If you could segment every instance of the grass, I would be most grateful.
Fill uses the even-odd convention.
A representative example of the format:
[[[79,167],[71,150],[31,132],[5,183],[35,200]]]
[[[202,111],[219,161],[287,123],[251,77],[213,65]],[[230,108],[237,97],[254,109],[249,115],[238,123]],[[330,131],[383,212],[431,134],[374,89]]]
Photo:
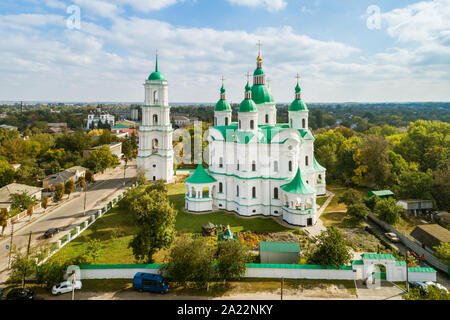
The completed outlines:
[[[352,218],[353,217],[348,216],[346,212],[328,212],[326,211],[318,218],[322,220],[322,221],[325,227],[327,227],[334,226],[340,228],[349,228],[359,226],[360,224]]]
[[[406,215],[402,217],[401,217],[399,222],[393,225],[394,228],[405,234],[409,234],[414,230],[417,225],[420,225],[424,223],[420,221],[422,219],[413,216],[411,215]]]
[[[316,201],[317,205],[321,207],[326,201],[329,198],[326,196],[320,196],[322,197],[317,197]]]
[[[327,189],[335,194],[335,195],[325,210],[325,212],[333,212],[346,210],[346,205],[343,203],[338,203],[339,198],[348,188],[342,186],[336,185],[329,185],[328,184]]]
[[[94,239],[100,240],[101,248],[99,256],[95,261],[90,261],[94,264],[132,264],[136,262],[131,249],[128,246],[136,232],[136,227],[133,223],[131,213],[116,206],[106,214],[99,219],[90,227],[64,247],[49,260],[64,263],[68,263],[77,258],[84,256],[90,241]],[[199,215],[183,212],[185,187],[184,183],[168,185],[168,193],[169,199],[179,211],[176,220],[176,230],[182,233],[198,233],[202,231],[202,226],[209,221],[216,224],[235,226],[241,226],[246,230],[259,233],[286,231],[291,229],[283,227],[271,218],[242,218],[233,213],[221,212],[217,212]],[[155,263],[162,263],[168,250],[159,250],[154,256]]]

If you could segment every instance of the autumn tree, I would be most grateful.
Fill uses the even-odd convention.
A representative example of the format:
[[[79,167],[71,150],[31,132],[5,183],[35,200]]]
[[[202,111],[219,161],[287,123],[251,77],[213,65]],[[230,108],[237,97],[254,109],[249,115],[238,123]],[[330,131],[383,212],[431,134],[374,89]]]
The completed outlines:
[[[68,198],[70,198],[70,194],[74,191],[75,185],[74,181],[71,179],[70,179],[65,183],[64,188],[64,193],[68,195]]]
[[[234,240],[229,240],[227,241],[222,241],[218,244],[217,255],[217,269],[219,278],[223,279],[224,281],[238,279],[245,275],[246,269],[246,265],[250,260],[250,254],[248,246],[244,243]]]
[[[403,212],[403,208],[400,206],[398,206],[396,200],[391,197],[387,199],[380,199],[376,204],[374,208],[374,210],[378,217],[382,220],[390,224],[395,224],[400,221],[401,213]]]
[[[360,203],[362,201],[360,193],[356,190],[351,188],[348,188],[338,199],[338,203],[344,203],[348,206]]]
[[[59,184],[55,187],[54,196],[55,201],[57,202],[61,200],[64,194],[64,186],[61,182],[61,184]]]
[[[367,219],[367,217],[370,212],[370,211],[366,206],[365,204],[361,203],[356,203],[348,206],[347,210],[347,214],[352,217],[357,221],[360,222]]]
[[[307,262],[311,264],[340,266],[350,263],[351,255],[348,249],[345,241],[344,236],[340,230],[335,227],[331,227],[322,232],[318,237],[318,245]]]

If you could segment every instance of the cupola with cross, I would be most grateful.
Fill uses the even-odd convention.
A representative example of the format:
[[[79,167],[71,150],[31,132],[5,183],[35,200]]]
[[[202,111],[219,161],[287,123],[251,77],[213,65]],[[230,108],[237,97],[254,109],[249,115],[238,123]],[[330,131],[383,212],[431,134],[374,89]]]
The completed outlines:
[[[301,89],[299,83],[300,76],[297,74],[296,79],[297,77],[297,84],[295,88],[295,99],[291,104],[288,110],[289,124],[291,128],[298,129],[308,129],[308,110],[306,104],[302,101],[301,96]]]
[[[245,89],[245,98],[241,103],[239,107],[238,114],[238,123],[239,121],[238,129],[241,131],[258,131],[258,110],[255,103],[252,99],[252,94],[250,86],[248,80]],[[247,73],[247,78],[249,78],[251,74]]]
[[[220,99],[216,104],[214,111],[214,125],[217,126],[227,126],[231,124],[232,116],[232,111],[231,107],[229,103],[226,99],[226,91],[224,87],[224,80],[225,80],[222,75],[221,81],[222,79],[222,86],[220,90]]]

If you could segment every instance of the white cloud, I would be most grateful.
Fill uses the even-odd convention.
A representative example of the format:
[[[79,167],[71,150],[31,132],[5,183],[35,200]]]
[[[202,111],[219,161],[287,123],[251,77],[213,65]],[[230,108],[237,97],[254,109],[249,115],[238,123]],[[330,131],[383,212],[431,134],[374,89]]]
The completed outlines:
[[[236,5],[252,7],[266,7],[266,9],[270,12],[278,11],[284,9],[288,3],[283,0],[226,0],[230,3]]]
[[[48,7],[56,9],[66,9],[67,7],[67,6],[64,2],[57,0],[46,0],[45,2]]]
[[[129,5],[134,9],[140,11],[146,12],[158,10],[171,6],[177,3],[177,0],[113,0],[115,2],[121,5]],[[184,2],[184,0],[178,0],[180,2]]]
[[[433,1],[423,1],[408,6],[404,8],[396,9],[386,13],[382,14],[382,22],[387,25],[387,31],[390,36],[395,38],[401,42],[434,40],[441,37],[441,32],[450,30],[450,0],[435,0]]]
[[[73,0],[75,4],[80,6],[82,10],[84,9],[88,10],[94,14],[105,18],[112,18],[116,16],[120,11],[120,10],[117,5],[105,1],[97,0]]]

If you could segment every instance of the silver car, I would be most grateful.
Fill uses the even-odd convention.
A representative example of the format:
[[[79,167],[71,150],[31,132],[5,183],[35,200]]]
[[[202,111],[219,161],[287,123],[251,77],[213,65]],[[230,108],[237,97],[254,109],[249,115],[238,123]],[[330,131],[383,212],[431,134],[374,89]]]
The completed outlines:
[[[72,292],[72,282],[68,281],[64,281],[59,284],[52,287],[52,294],[55,295],[60,295],[60,294]],[[81,281],[75,281],[74,288],[75,290],[79,290],[82,288],[82,284]]]

